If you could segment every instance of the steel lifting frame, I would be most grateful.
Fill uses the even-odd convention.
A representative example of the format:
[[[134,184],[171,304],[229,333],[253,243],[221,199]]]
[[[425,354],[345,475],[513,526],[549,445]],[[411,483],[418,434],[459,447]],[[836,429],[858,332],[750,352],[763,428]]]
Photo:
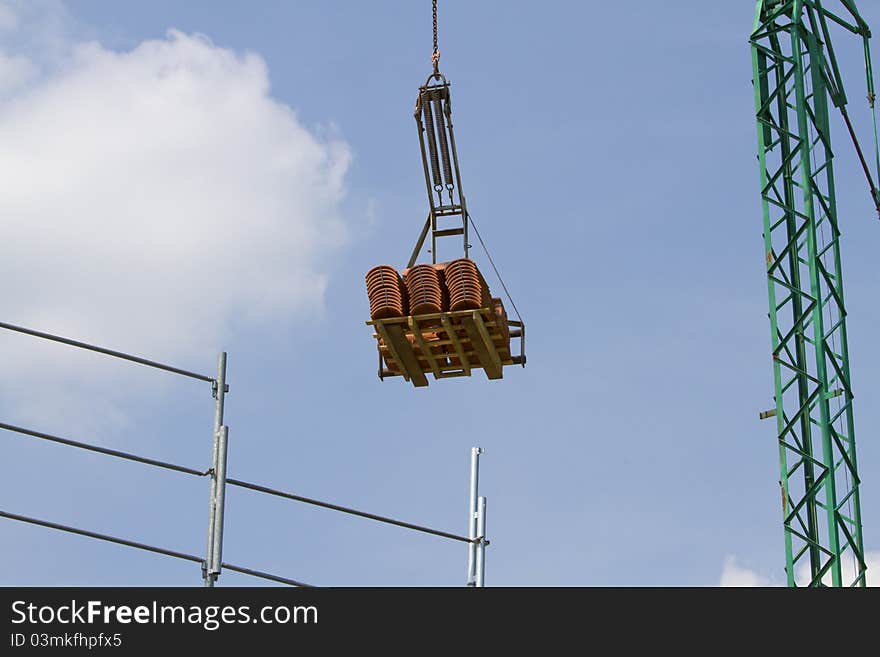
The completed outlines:
[[[763,216],[763,230],[769,299],[776,410],[761,415],[776,416],[788,585],[865,586],[865,570],[851,386],[838,224],[829,123],[829,101],[844,112],[846,99],[829,35],[829,23],[838,25],[867,40],[871,34],[851,0],[839,0],[845,11],[838,15],[824,8],[820,0],[759,0],[751,39]]]
[[[435,70],[419,89],[414,114],[418,129],[423,167],[429,204],[429,214],[413,251],[407,267],[412,267],[416,262],[429,232],[431,233],[431,245],[432,263],[437,264],[437,239],[443,237],[462,236],[464,257],[469,257],[468,226],[469,217],[462,189],[460,172],[452,121],[450,85],[444,75]],[[460,221],[450,226],[450,222],[456,218]],[[440,226],[441,220],[445,222],[445,226]]]

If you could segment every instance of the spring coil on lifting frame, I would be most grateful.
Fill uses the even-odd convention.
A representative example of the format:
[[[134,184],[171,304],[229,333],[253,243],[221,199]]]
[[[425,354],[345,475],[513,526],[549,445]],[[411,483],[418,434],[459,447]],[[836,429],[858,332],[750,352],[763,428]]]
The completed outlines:
[[[451,190],[454,186],[448,141],[446,131],[446,120],[445,113],[441,105],[441,97],[440,92],[434,92],[433,99],[437,125],[437,133],[439,140],[440,153],[442,158],[443,171],[447,189]]]
[[[434,184],[434,189],[439,192],[443,188],[438,158],[435,133],[434,119],[429,98],[427,93],[423,94],[421,105],[424,118],[424,125],[425,129],[432,175]]]

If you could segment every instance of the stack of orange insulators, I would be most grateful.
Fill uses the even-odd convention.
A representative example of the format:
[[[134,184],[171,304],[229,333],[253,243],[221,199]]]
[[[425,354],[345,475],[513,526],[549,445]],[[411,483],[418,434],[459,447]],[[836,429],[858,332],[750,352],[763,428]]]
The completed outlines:
[[[409,315],[415,316],[436,313],[492,308],[500,327],[507,328],[507,316],[500,298],[493,298],[484,279],[473,260],[463,258],[435,265],[421,264],[404,270],[402,277],[393,266],[381,265],[373,268],[365,275],[370,303],[372,319],[384,319]]]
[[[407,315],[406,292],[399,274],[394,267],[387,265],[380,265],[370,270],[366,276],[366,281],[371,310],[371,319],[382,319]]]
[[[482,308],[489,305],[489,300],[488,290],[484,281],[474,262],[468,259],[463,258],[449,262],[445,266],[445,280],[449,295],[449,309],[453,311],[470,310]]]
[[[421,264],[406,270],[404,277],[409,299],[409,314],[414,316],[432,313],[440,313],[443,309],[443,294],[441,288],[439,272],[433,265]]]

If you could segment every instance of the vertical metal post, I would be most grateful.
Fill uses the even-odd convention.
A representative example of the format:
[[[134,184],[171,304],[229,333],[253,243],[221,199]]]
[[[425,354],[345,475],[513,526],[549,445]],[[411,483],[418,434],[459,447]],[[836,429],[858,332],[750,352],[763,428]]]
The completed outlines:
[[[479,457],[483,450],[479,447],[472,447],[471,454],[470,487],[468,518],[468,537],[473,540],[478,536],[477,531],[477,502],[479,479]],[[477,547],[476,543],[472,542],[468,544],[468,564],[466,585],[470,587],[475,586],[475,564]]]
[[[475,573],[475,587],[485,587],[485,549],[488,544],[486,537],[486,497],[479,496],[477,503],[477,527],[479,542],[476,556]]]
[[[224,405],[226,390],[226,366],[227,356],[226,352],[221,352],[218,357],[218,365],[217,378],[214,383],[213,394],[215,401],[215,411],[211,465],[210,495],[209,502],[209,517],[206,556],[203,568],[203,579],[206,587],[213,587],[216,578],[213,574],[215,535],[217,481],[218,459],[220,432],[223,425]]]
[[[213,550],[212,551],[212,562],[210,570],[210,575],[214,581],[218,578],[221,571],[225,502],[226,474],[228,439],[228,427],[224,425],[221,429],[219,440],[217,464],[215,474],[216,482],[215,489]]]

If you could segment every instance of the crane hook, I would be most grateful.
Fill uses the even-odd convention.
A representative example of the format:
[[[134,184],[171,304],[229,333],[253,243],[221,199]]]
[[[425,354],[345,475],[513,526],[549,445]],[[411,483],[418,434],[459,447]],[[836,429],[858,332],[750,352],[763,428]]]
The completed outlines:
[[[439,69],[440,51],[436,49],[432,52],[431,59],[433,67],[433,74],[434,78],[439,80],[441,76],[440,75]]]

